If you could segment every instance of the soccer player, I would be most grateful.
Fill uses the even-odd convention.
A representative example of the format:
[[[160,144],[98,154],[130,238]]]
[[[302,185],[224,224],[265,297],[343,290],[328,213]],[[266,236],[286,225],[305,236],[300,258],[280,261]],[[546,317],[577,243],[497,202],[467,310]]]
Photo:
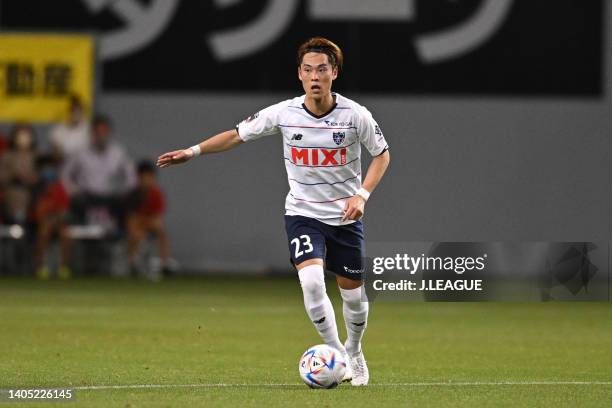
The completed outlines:
[[[160,156],[157,163],[161,168],[187,161],[199,155],[226,151],[243,143],[272,135],[281,136],[284,147],[284,157],[290,189],[286,199],[285,221],[291,260],[298,272],[307,313],[325,343],[343,352],[348,358],[347,378],[355,386],[368,385],[369,373],[361,346],[361,339],[366,328],[369,304],[362,294],[365,249],[362,219],[366,202],[384,175],[390,160],[387,144],[381,130],[367,109],[355,102],[331,90],[333,81],[337,78],[343,62],[343,55],[339,47],[327,39],[318,37],[308,40],[299,47],[297,55],[297,73],[306,95],[281,102],[259,111],[238,124],[236,128],[217,134],[190,148],[168,152]],[[343,313],[347,331],[347,339],[343,346],[339,339],[333,307],[326,293],[324,267],[335,273],[343,302]],[[361,183],[361,144],[373,157],[364,181]]]

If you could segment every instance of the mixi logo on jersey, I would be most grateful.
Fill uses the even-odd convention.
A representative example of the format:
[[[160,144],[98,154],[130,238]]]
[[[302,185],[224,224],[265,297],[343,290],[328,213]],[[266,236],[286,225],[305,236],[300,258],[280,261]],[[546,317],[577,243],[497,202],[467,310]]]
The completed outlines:
[[[315,166],[332,167],[346,164],[346,148],[333,148],[329,149],[325,148],[308,147],[302,148],[291,146],[291,159],[294,165]]]

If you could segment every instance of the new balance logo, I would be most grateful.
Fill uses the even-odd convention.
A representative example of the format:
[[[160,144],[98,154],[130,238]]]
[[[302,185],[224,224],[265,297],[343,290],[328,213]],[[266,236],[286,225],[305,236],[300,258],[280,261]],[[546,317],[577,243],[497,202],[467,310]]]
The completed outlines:
[[[324,322],[326,318],[327,317],[322,317],[322,318],[318,320],[314,320],[313,323],[318,324],[320,324]]]
[[[295,140],[297,141],[302,140],[303,135],[301,134],[293,134],[292,138],[291,139],[291,140]]]
[[[365,321],[360,323],[353,323],[355,322],[351,323],[355,326],[363,326],[365,323]]]
[[[316,166],[334,166],[346,164],[346,148],[331,149],[315,148],[302,148],[292,147],[291,152],[291,159],[294,164],[298,164]]]

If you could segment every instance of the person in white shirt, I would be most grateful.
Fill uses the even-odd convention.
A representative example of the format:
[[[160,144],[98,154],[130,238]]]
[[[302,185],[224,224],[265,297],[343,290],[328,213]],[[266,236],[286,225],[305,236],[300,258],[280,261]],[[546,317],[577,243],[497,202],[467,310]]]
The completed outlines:
[[[122,225],[128,193],[136,186],[136,173],[134,164],[122,146],[112,139],[112,126],[110,120],[103,116],[97,116],[93,121],[91,139],[87,146],[70,156],[61,171],[61,180],[70,197],[72,221],[87,222],[87,211],[93,207],[103,207]]]
[[[363,286],[365,247],[361,220],[366,202],[384,175],[390,160],[388,146],[380,128],[367,109],[355,102],[330,90],[342,66],[343,56],[339,47],[328,39],[317,37],[307,41],[298,48],[298,76],[302,83],[305,95],[270,106],[245,119],[234,129],[223,132],[189,148],[167,152],[158,158],[157,166],[164,167],[185,162],[198,155],[226,151],[243,143],[266,136],[282,136],[284,155],[290,190],[286,200],[285,220],[291,260],[298,272],[307,313],[324,341],[347,355],[349,364],[345,380],[351,379],[352,386],[368,385],[369,373],[361,346],[362,337],[367,325],[368,305]],[[326,293],[324,277],[324,267],[335,273],[343,301],[343,313],[347,331],[347,340],[343,345],[339,340],[333,307]],[[362,184],[361,179],[361,144],[374,156]]]
[[[53,153],[58,159],[64,159],[87,147],[90,140],[90,126],[85,114],[83,106],[79,98],[74,96],[70,99],[69,110],[69,114],[67,122],[56,125],[51,129],[49,139]]]

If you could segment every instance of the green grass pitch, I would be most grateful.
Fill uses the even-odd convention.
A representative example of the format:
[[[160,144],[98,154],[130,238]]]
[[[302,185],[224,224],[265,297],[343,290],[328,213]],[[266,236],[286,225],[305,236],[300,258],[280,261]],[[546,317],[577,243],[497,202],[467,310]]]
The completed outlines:
[[[0,404],[8,406],[163,407],[228,406],[320,406],[324,407],[439,406],[552,406],[557,407],[612,406],[612,303],[465,303],[373,302],[363,348],[371,371],[371,386],[357,389],[345,384],[333,390],[310,390],[300,382],[296,363],[306,347],[320,342],[305,313],[297,279],[172,279],[159,283],[96,279],[58,282],[0,279],[0,388],[76,387],[76,402]],[[328,287],[336,308],[340,331],[344,333],[337,290],[330,281]]]

